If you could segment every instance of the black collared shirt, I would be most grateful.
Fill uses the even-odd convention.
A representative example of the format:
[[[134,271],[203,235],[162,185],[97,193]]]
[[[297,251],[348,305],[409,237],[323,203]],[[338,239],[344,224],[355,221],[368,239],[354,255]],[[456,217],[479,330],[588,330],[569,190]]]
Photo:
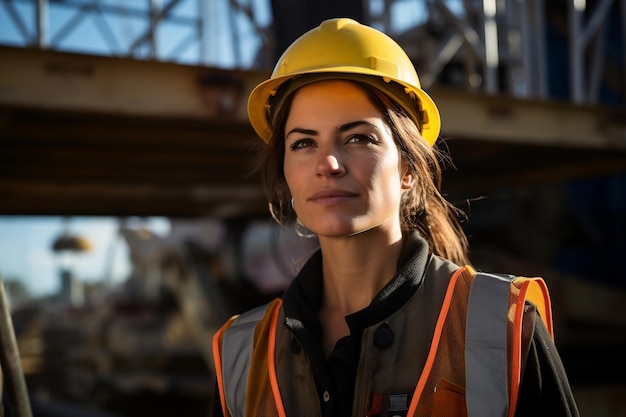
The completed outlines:
[[[322,293],[322,252],[315,253],[302,269],[283,297],[283,305],[288,325],[310,359],[313,373],[316,379],[323,415],[340,417],[351,416],[357,370],[360,355],[361,337],[364,329],[382,321],[400,309],[413,295],[421,283],[429,256],[427,243],[416,233],[406,239],[398,261],[398,272],[374,298],[369,306],[345,317],[351,334],[340,339],[329,356],[325,359],[321,344],[322,329],[318,319],[318,314]]]

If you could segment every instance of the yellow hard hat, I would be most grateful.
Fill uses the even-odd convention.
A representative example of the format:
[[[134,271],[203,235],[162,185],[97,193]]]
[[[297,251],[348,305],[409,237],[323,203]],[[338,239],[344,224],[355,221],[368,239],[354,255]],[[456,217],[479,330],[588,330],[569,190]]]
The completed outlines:
[[[438,110],[434,102],[421,88],[418,76],[410,59],[403,50],[392,38],[377,30],[347,18],[325,20],[320,26],[311,30],[300,37],[286,50],[278,61],[269,79],[256,86],[249,96],[248,105],[248,113],[251,124],[257,133],[265,142],[269,142],[272,128],[269,121],[270,101],[283,83],[297,76],[306,74],[337,74],[340,79],[350,79],[353,73],[355,79],[372,78],[384,80],[374,84],[406,110],[420,128],[421,135],[432,146],[437,139],[440,131],[440,118]],[[327,75],[323,78],[334,78]]]

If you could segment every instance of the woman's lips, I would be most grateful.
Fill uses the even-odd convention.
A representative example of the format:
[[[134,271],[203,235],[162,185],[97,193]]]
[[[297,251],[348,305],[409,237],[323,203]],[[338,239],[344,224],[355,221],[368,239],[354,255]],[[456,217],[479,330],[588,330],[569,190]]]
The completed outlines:
[[[356,193],[345,190],[322,190],[315,193],[308,199],[314,203],[323,204],[335,204],[357,196]]]

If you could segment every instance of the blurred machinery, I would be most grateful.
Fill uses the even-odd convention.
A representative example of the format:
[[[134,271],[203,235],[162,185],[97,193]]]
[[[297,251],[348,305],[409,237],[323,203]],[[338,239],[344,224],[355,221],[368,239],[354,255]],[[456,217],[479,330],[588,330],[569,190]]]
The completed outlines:
[[[127,279],[118,286],[108,287],[103,282],[84,286],[84,299],[69,295],[64,286],[57,296],[22,304],[13,314],[18,345],[35,416],[100,416],[104,412],[120,416],[169,416],[181,413],[191,416],[205,416],[211,406],[215,387],[212,365],[212,335],[217,328],[231,316],[268,301],[282,292],[301,263],[316,247],[315,241],[297,237],[294,228],[281,228],[266,221],[239,219],[235,221],[174,221],[169,236],[159,236],[146,229],[132,229],[121,224],[120,233],[128,246],[133,269]],[[71,241],[73,250],[80,238],[64,234],[53,243],[55,249]],[[65,283],[68,270],[63,270],[60,279]]]

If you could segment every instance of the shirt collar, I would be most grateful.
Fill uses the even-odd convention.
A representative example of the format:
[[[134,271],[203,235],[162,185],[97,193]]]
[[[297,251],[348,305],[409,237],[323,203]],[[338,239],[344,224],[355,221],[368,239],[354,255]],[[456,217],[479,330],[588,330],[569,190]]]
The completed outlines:
[[[429,257],[429,248],[425,240],[417,233],[413,233],[406,238],[400,255],[398,259],[398,272],[381,290],[374,298],[369,306],[346,317],[347,322],[353,336],[361,333],[363,329],[381,321],[393,314],[414,294],[422,281]],[[295,330],[293,326],[307,329],[314,338],[321,339],[321,327],[317,317],[317,312],[320,304],[322,293],[322,255],[319,249],[306,263],[283,296],[283,304],[288,326]]]

